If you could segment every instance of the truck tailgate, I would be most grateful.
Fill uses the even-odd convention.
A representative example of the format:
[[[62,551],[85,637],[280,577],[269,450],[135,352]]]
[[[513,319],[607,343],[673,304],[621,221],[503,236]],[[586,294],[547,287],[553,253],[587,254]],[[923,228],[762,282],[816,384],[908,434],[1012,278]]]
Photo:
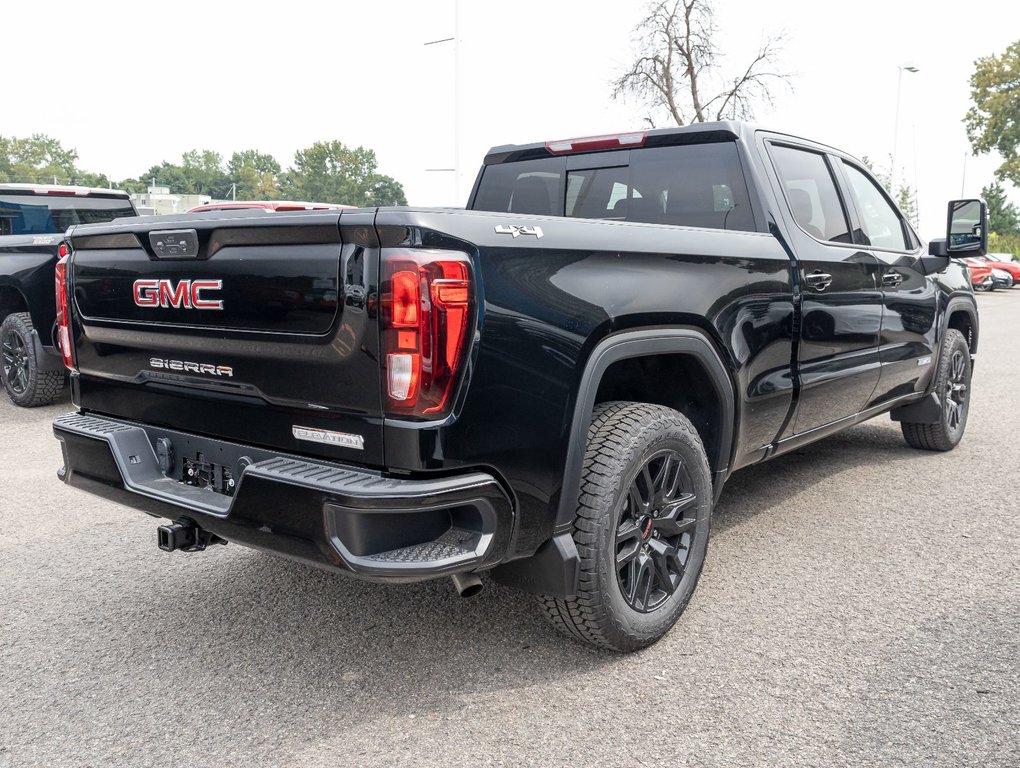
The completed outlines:
[[[370,465],[382,463],[381,380],[374,309],[378,264],[372,209],[349,211],[288,214],[216,213],[171,217],[147,217],[100,227],[82,227],[72,232],[71,288],[74,304],[77,404],[83,409],[212,436]]]

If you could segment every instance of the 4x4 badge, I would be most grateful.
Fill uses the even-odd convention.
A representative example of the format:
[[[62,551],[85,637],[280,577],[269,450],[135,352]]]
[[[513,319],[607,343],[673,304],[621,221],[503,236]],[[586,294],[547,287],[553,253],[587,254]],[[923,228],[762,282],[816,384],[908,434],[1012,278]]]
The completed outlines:
[[[538,238],[544,237],[541,227],[537,226],[497,225],[494,232],[501,234],[511,234],[515,239],[520,235],[532,235]]]

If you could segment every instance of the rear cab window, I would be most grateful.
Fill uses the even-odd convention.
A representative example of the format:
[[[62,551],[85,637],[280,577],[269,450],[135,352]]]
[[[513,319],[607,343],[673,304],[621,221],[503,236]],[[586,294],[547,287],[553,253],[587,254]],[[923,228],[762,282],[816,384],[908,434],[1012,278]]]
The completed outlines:
[[[756,230],[748,190],[734,142],[719,142],[633,149],[628,152],[608,152],[520,161],[485,166],[471,209],[500,212],[663,224],[706,228],[752,231]]]
[[[26,235],[64,233],[71,225],[107,222],[120,217],[132,217],[137,214],[128,199],[123,198],[14,194],[0,192],[0,235]]]

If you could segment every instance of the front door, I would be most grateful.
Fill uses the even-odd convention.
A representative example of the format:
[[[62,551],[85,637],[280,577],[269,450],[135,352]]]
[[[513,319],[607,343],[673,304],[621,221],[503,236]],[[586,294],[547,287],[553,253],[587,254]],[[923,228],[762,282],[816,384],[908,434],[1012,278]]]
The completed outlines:
[[[882,292],[884,309],[880,338],[881,375],[870,405],[879,405],[901,396],[923,391],[929,382],[935,366],[936,321],[938,292],[932,282],[915,268],[921,252],[920,243],[900,213],[872,177],[863,169],[845,160],[840,162],[846,192],[856,216],[855,241],[869,249],[880,264],[879,283]]]
[[[768,146],[793,223],[789,228],[798,262],[798,278],[802,300],[802,309],[798,361],[800,390],[796,415],[788,434],[801,434],[861,412],[871,400],[880,377],[879,342],[884,297],[878,282],[882,266],[874,254],[853,242],[847,209],[834,177],[832,156],[803,147],[774,143]]]

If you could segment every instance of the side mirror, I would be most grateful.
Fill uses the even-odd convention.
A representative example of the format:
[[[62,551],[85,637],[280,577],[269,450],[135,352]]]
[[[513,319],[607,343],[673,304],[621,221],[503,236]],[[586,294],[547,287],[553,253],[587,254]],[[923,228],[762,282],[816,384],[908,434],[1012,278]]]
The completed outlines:
[[[948,253],[947,248],[947,241],[944,239],[934,239],[928,243],[928,255],[920,257],[916,262],[915,269],[923,274],[928,275],[934,274],[945,270],[951,264],[951,258]]]
[[[979,199],[953,200],[948,205],[946,248],[949,255],[964,254],[970,256],[981,256],[986,254],[988,249],[987,218],[987,207],[984,201]]]

